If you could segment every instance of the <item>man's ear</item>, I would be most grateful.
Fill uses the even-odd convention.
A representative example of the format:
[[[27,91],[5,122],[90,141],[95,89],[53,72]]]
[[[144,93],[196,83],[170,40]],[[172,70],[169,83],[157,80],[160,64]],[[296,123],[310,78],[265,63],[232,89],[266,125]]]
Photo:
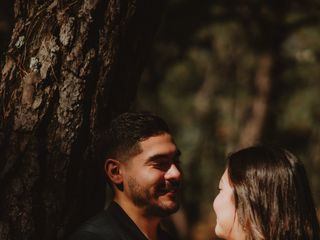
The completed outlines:
[[[120,164],[121,164],[118,160],[112,159],[107,159],[104,166],[105,172],[112,183],[116,185],[116,186],[122,184],[123,182],[122,174],[121,173]]]

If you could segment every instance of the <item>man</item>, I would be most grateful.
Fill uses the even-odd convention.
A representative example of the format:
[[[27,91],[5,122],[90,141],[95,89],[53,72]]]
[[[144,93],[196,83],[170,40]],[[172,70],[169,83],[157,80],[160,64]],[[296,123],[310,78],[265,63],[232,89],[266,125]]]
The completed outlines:
[[[108,149],[104,164],[104,168],[108,181],[112,188],[114,193],[113,200],[107,209],[87,222],[72,236],[71,240],[138,240],[142,239],[157,240],[168,240],[172,238],[159,227],[161,219],[177,211],[179,207],[179,192],[182,175],[179,164],[179,158],[180,152],[174,142],[167,124],[160,118],[149,113],[135,112],[122,114],[111,122],[106,145]]]

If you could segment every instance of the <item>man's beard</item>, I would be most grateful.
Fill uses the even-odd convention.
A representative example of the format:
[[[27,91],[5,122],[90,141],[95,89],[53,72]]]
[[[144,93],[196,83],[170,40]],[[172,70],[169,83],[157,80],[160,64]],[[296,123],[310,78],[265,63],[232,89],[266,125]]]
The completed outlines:
[[[150,189],[146,189],[141,186],[137,182],[134,178],[130,177],[128,181],[128,186],[130,190],[130,197],[132,201],[136,206],[141,208],[145,208],[145,212],[147,216],[167,217],[167,216],[176,212],[179,208],[179,201],[178,197],[179,193],[179,184],[173,184],[169,182],[165,182],[158,184],[155,188],[153,194]],[[162,196],[171,191],[176,191],[176,196],[173,197],[171,201],[175,203],[169,207],[162,203],[158,198]]]

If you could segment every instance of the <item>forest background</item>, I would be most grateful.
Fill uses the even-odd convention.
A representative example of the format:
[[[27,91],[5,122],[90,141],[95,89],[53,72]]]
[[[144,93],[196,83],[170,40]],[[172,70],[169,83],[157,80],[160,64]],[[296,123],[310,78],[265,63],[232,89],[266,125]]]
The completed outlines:
[[[212,236],[215,217],[212,208],[212,202],[217,192],[218,181],[224,169],[227,154],[240,148],[257,143],[268,143],[283,146],[301,158],[306,167],[315,201],[319,214],[320,200],[320,79],[320,3],[313,0],[302,1],[298,0],[243,1],[221,0],[212,1],[170,0],[167,7],[150,55],[146,64],[132,108],[150,110],[164,117],[170,125],[183,154],[182,159],[185,178],[182,209],[171,219],[173,224],[169,224],[181,239],[208,239]],[[1,1],[0,10],[0,52],[3,57],[10,39],[13,23],[13,4],[8,1]]]

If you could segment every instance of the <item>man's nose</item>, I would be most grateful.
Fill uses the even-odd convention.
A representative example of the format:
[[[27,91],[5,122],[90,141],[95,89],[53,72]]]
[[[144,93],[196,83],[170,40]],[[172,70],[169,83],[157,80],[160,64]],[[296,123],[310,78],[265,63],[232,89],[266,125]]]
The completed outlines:
[[[181,171],[175,164],[171,164],[170,168],[168,170],[165,175],[165,178],[169,180],[169,179],[180,180],[181,180],[182,176],[182,172]]]

